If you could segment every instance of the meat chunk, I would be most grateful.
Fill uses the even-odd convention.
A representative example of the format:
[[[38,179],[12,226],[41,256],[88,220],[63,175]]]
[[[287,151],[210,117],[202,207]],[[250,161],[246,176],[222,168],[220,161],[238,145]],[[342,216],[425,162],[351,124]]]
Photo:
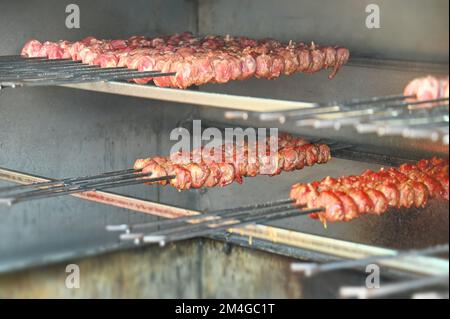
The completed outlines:
[[[448,93],[449,77],[440,79],[433,76],[426,76],[428,77],[414,79],[405,87],[404,92],[404,96],[414,96],[413,100],[422,101],[432,100],[440,98],[449,97]],[[423,104],[424,108],[425,107],[434,105]]]

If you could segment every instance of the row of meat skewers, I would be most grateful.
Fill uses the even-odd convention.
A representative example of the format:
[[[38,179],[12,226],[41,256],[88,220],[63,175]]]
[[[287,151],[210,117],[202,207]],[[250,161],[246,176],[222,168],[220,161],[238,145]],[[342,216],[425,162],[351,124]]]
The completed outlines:
[[[437,158],[432,159],[419,161],[415,164],[404,164],[396,168],[383,168],[376,172],[369,170],[358,176],[347,176],[336,178],[328,177],[320,181],[296,184],[291,187],[290,197],[297,205],[311,209],[323,208],[323,212],[311,214],[311,218],[319,218],[324,222],[349,221],[366,214],[380,215],[386,213],[391,208],[424,208],[430,199],[449,200],[449,169],[448,160]],[[172,175],[176,177],[168,181],[159,181],[161,185],[170,185],[181,190],[217,186],[223,187],[234,182],[242,183],[243,177],[262,175],[277,175],[284,171],[291,171],[301,169],[306,166],[326,163],[331,159],[330,148],[324,144],[311,144],[307,140],[284,134],[278,137],[278,149],[273,155],[263,158],[256,156],[254,160],[249,159],[248,142],[241,145],[225,144],[216,149],[216,153],[203,149],[195,150],[176,159],[172,156],[168,158],[158,156],[137,160],[133,168],[152,173],[149,178]],[[195,154],[203,156],[200,162],[194,163]],[[214,157],[218,152],[222,157],[223,161],[216,161]]]
[[[377,172],[369,170],[358,176],[348,176],[337,178],[327,177],[322,180],[309,183],[300,183],[292,186],[290,196],[297,204],[311,208],[322,207],[324,211],[316,214],[312,214],[311,217],[331,222],[352,220],[365,214],[381,215],[387,212],[389,208],[409,208],[414,207],[421,208],[425,207],[429,199],[434,198],[449,201],[449,161],[439,158],[433,158],[429,160],[421,160],[414,165],[404,164],[397,168],[381,169]]]
[[[51,59],[70,59],[92,65],[98,65],[102,67],[125,67],[142,71],[176,72],[176,76],[153,78],[140,78],[133,81],[143,84],[153,80],[156,86],[186,88],[192,85],[200,85],[208,83],[225,83],[231,80],[243,80],[254,76],[258,78],[275,79],[282,75],[290,75],[294,73],[314,73],[324,69],[332,68],[331,79],[349,59],[349,51],[345,48],[337,46],[319,46],[313,43],[309,45],[295,42],[284,43],[272,39],[258,40],[245,37],[215,36],[196,37],[190,31],[184,33],[151,38],[142,36],[134,36],[127,39],[105,40],[90,37],[74,42],[63,40],[56,42],[47,41],[42,43],[34,39],[27,42],[20,53],[27,57],[43,57]]]
[[[277,175],[284,171],[290,171],[302,169],[303,167],[326,163],[331,159],[330,148],[324,144],[313,144],[302,138],[296,138],[291,135],[283,134],[278,137],[277,144],[271,149],[271,139],[264,140],[263,144],[243,142],[238,144],[231,143],[212,148],[201,148],[188,153],[181,153],[173,154],[169,157],[156,156],[137,160],[133,167],[145,174],[151,172],[150,178],[173,175],[176,177],[168,181],[160,181],[160,185],[170,185],[180,190],[219,186],[223,187],[234,182],[242,183],[243,177],[253,177],[259,175]],[[260,151],[263,145],[265,151]]]
[[[150,184],[170,185],[180,190],[194,189],[208,187],[223,187],[234,182],[242,183],[244,177],[263,175],[275,176],[284,171],[300,170],[306,166],[326,163],[331,159],[330,148],[324,144],[313,144],[304,139],[285,134],[275,138],[270,138],[257,143],[242,142],[225,144],[211,148],[203,147],[187,153],[179,152],[167,157],[157,156],[136,160],[134,169],[107,173],[87,177],[66,179],[0,189],[0,193],[7,193],[6,197],[0,197],[0,203],[12,204],[32,199],[36,199],[143,183]],[[403,164],[396,168],[382,168],[376,172],[368,170],[357,176],[345,176],[337,178],[327,177],[321,180],[308,183],[299,183],[292,186],[289,199],[278,202],[255,205],[255,207],[276,208],[278,214],[290,216],[295,212],[302,215],[309,214],[313,218],[318,218],[323,222],[347,222],[364,215],[382,215],[392,208],[424,208],[430,199],[435,199],[449,202],[449,161],[445,159],[435,157],[427,160],[421,160],[414,164]],[[262,148],[266,154],[258,154]],[[276,213],[273,209],[267,213]],[[284,208],[280,204],[290,206]]]

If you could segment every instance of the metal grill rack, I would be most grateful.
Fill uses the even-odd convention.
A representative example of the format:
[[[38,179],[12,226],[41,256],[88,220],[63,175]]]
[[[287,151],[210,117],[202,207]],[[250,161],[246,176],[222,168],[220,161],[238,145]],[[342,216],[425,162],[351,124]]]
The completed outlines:
[[[238,119],[243,120],[254,119],[266,123],[275,122],[282,124],[292,123],[297,127],[311,127],[317,129],[332,129],[339,130],[345,127],[353,127],[359,134],[375,133],[381,136],[399,136],[412,139],[428,139],[434,142],[440,141],[448,146],[449,140],[449,98],[441,98],[432,100],[418,101],[414,100],[414,96],[395,95],[389,96],[374,97],[367,99],[357,99],[345,102],[335,102],[317,105],[311,108],[276,112],[238,112],[226,112],[224,117],[228,120]]]
[[[380,262],[390,260],[399,260],[414,257],[448,254],[450,245],[446,244],[419,249],[406,251],[397,251],[393,254],[383,255],[376,255],[359,259],[334,261],[321,264],[317,263],[291,263],[291,270],[304,276],[308,277],[315,276],[328,272],[358,268],[363,268],[369,265],[378,265]],[[357,298],[361,299],[380,298],[405,293],[410,293],[420,289],[441,287],[448,290],[448,274],[440,275],[426,275],[420,277],[384,285],[377,289],[362,287],[340,286],[339,295],[342,298]],[[434,293],[432,298],[437,298],[448,299],[448,293]],[[422,298],[418,295],[413,295],[413,298]]]
[[[11,88],[29,86],[44,86],[83,83],[118,80],[126,80],[136,78],[144,78],[176,75],[173,73],[165,73],[157,71],[142,71],[134,70],[123,67],[101,68],[100,66],[84,64],[79,61],[73,61],[69,59],[63,59],[53,60],[42,58],[25,58],[21,56],[2,56],[0,59],[0,88]]]
[[[238,228],[257,223],[267,223],[271,221],[306,215],[321,211],[322,208],[306,209],[294,204],[293,200],[286,199],[269,203],[258,204],[205,213],[199,216],[195,216],[182,217],[171,220],[159,221],[151,223],[128,225],[107,225],[105,230],[112,231],[124,231],[125,233],[120,235],[120,239],[126,241],[132,240],[135,244],[146,243],[158,243],[161,245],[172,242],[206,236],[229,229],[231,227]],[[144,232],[151,228],[160,230],[152,232]]]

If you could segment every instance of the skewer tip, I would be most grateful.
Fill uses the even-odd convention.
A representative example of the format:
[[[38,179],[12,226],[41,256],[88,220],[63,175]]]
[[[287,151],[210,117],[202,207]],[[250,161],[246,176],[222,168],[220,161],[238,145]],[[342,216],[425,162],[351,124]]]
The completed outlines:
[[[121,224],[119,225],[108,225],[105,227],[107,231],[114,232],[125,232],[129,230],[129,225],[125,224]]]
[[[9,198],[0,198],[0,205],[4,205],[10,207],[11,207],[13,203],[13,199]]]
[[[139,233],[124,233],[126,234],[122,234],[119,236],[120,240],[126,241],[133,240],[133,241],[141,239],[143,236],[143,234]]]
[[[145,235],[143,239],[144,243],[149,243],[153,244],[158,243],[162,246],[166,245],[165,244],[166,238],[166,236],[156,235],[147,235],[146,237]]]
[[[315,263],[292,263],[291,266],[291,271],[295,272],[299,272],[304,274],[305,276],[309,277],[313,275],[314,273],[315,268],[316,270],[317,264]]]
[[[339,294],[341,298],[353,298],[364,299],[368,299],[369,295],[367,289],[360,287],[341,287],[339,291]]]

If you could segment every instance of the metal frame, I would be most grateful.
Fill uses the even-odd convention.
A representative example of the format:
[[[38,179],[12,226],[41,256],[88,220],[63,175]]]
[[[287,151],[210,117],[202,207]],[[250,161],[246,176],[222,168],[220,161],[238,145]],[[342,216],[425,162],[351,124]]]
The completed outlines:
[[[102,68],[96,65],[91,65],[68,59],[27,58],[20,56],[0,56],[0,88],[12,88],[30,86],[44,86],[59,85],[67,83],[86,83],[113,80],[123,80],[137,78],[151,77],[172,76],[176,74],[175,72],[143,71],[144,72],[124,67],[118,67]]]

